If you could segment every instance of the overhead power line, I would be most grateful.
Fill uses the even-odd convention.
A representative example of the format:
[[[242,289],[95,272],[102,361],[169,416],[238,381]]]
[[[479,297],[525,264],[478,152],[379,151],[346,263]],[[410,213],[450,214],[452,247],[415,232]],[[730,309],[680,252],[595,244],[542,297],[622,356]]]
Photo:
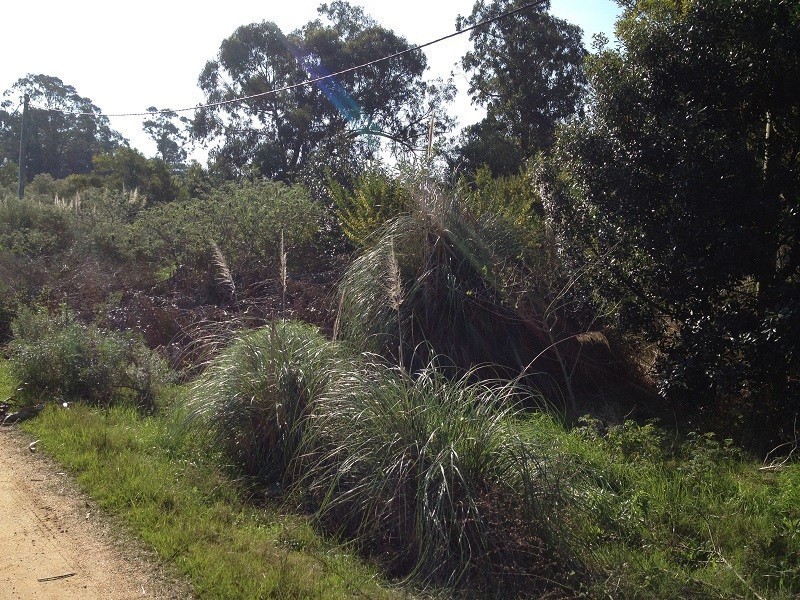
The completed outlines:
[[[349,68],[294,84],[246,96],[183,108],[141,112],[112,113],[108,114],[101,113],[74,111],[67,111],[59,109],[40,107],[32,105],[31,108],[70,115],[79,116],[131,117],[186,112],[232,104],[289,91],[298,88],[351,73],[394,58],[423,49],[516,14],[533,7],[543,4],[548,0],[535,0],[513,10],[509,11],[425,43]]]

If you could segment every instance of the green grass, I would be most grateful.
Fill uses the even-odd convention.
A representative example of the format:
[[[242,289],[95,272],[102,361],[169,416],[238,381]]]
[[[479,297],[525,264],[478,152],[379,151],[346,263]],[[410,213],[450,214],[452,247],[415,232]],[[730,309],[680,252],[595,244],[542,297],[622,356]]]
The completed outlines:
[[[190,388],[187,422],[195,430],[209,433],[213,447],[223,450],[227,459],[242,469],[243,473],[267,485],[284,483],[302,437],[309,406],[326,387],[331,367],[342,360],[338,346],[329,342],[314,326],[292,321],[280,321],[264,327],[239,333],[208,365],[206,371]]]
[[[11,374],[7,360],[0,358],[0,401],[3,401],[13,395],[17,385]]]
[[[68,410],[50,406],[36,419],[26,423],[25,429],[40,439],[39,447],[75,473],[79,484],[107,512],[120,518],[133,532],[187,578],[200,598],[279,598],[292,599],[369,597],[387,598],[401,595],[377,584],[375,572],[360,563],[341,548],[322,540],[304,518],[282,514],[276,507],[247,505],[241,498],[235,483],[226,478],[210,457],[198,455],[189,444],[175,440],[163,418],[141,417],[136,411],[122,407],[100,410],[75,404]]]
[[[572,536],[571,543],[597,576],[589,595],[622,598],[796,598],[800,592],[800,465],[790,464],[776,471],[759,469],[763,465],[710,435],[691,435],[683,440],[651,424],[641,425],[629,422],[600,433],[596,422],[568,431],[545,415],[532,416],[521,428],[525,438],[549,443],[551,449],[573,463],[571,484],[577,501],[560,515]]]
[[[453,381],[429,366],[412,376],[400,369],[367,362],[362,368],[337,375],[313,407],[304,442],[300,489],[316,502],[323,527],[352,539],[395,574],[408,576],[421,583],[494,593],[507,598],[521,589],[532,597],[571,592],[581,565],[563,548],[558,520],[550,518],[567,497],[559,490],[559,460],[538,444],[526,444],[510,426],[522,392],[512,384],[474,383],[467,377]]]
[[[414,381],[375,367],[370,377],[354,372],[328,390],[306,449],[323,453],[305,481],[308,501],[321,494],[321,524],[353,538],[395,573],[404,570],[395,560],[409,559],[406,567],[431,582],[444,580],[435,565],[458,565],[452,574],[468,573],[494,552],[479,536],[488,536],[509,558],[524,540],[525,526],[545,518],[557,525],[557,546],[539,529],[543,550],[569,569],[577,568],[561,591],[589,598],[753,598],[788,599],[800,596],[800,464],[789,462],[777,468],[762,469],[762,463],[709,435],[678,436],[653,424],[604,427],[591,421],[569,430],[548,414],[493,413],[479,390],[436,379]],[[393,597],[403,592],[379,586],[377,575],[341,548],[321,539],[305,517],[283,515],[277,508],[245,502],[241,487],[219,468],[220,459],[195,438],[173,434],[182,416],[143,417],[125,406],[103,410],[75,404],[68,410],[51,406],[24,427],[41,440],[40,447],[76,473],[79,483],[107,511],[116,516],[188,578],[201,598],[300,598]],[[514,518],[524,512],[526,479],[536,499],[525,519]],[[14,389],[5,364],[0,361],[0,391]],[[521,478],[513,474],[527,463],[534,469]],[[455,546],[440,534],[450,529],[456,533]],[[411,557],[396,552],[400,540]],[[525,583],[518,592],[536,592]],[[466,579],[479,583],[475,570]]]

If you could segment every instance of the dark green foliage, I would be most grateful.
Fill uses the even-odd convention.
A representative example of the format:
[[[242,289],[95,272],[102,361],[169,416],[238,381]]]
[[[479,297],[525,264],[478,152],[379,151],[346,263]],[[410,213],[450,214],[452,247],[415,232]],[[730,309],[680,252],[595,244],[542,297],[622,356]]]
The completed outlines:
[[[96,154],[93,159],[93,174],[96,178],[95,187],[106,187],[117,192],[121,192],[137,190],[150,203],[155,204],[177,200],[183,195],[178,179],[174,176],[170,165],[161,158],[147,159],[140,151],[122,146],[110,153]]]
[[[216,446],[224,451],[238,468],[263,483],[282,483],[291,464],[296,458],[310,408],[325,388],[338,351],[331,343],[324,339],[316,328],[302,323],[280,321],[257,330],[242,332],[211,362],[203,375],[192,388],[189,404],[189,421],[208,429]]]
[[[0,197],[0,248],[19,257],[37,258],[44,256],[51,257],[68,249],[74,241],[75,234],[73,216],[61,207],[51,204],[44,204],[27,201],[21,201],[9,194],[4,198]]]
[[[515,187],[512,180],[495,184],[500,196],[483,195],[491,186],[472,191],[463,203],[429,192],[418,197],[415,211],[391,220],[375,235],[374,242],[351,263],[339,284],[339,307],[335,335],[356,348],[373,352],[414,371],[436,358],[441,367],[460,372],[477,370],[483,378],[524,376],[528,384],[541,390],[550,402],[577,414],[579,403],[587,410],[598,400],[609,401],[637,378],[624,357],[613,352],[604,334],[591,330],[600,326],[596,318],[582,319],[568,313],[569,278],[559,268],[537,216],[503,209],[503,199],[509,198],[509,207],[520,202],[532,205],[537,201],[531,196],[510,193]],[[473,205],[480,218],[471,215],[467,207]]]
[[[10,343],[12,373],[20,382],[20,393],[23,397],[39,401],[84,401],[106,407],[114,402],[131,399],[141,406],[152,407],[156,391],[167,379],[167,369],[163,360],[130,335],[104,331],[93,325],[84,325],[65,309],[59,315],[51,315],[43,310],[20,308],[12,325],[14,340]]]
[[[260,176],[281,180],[294,180],[318,151],[327,156],[365,157],[374,153],[381,137],[387,137],[402,148],[414,147],[427,126],[426,86],[421,79],[427,62],[421,52],[408,53],[369,69],[361,69],[321,83],[198,111],[194,124],[195,135],[201,139],[222,141],[210,151],[217,168],[233,178]],[[198,79],[208,103],[255,95],[365,63],[379,56],[390,55],[410,48],[407,41],[381,26],[357,7],[339,0],[319,7],[320,18],[287,35],[271,22],[254,23],[240,27],[222,42],[217,57],[207,63]]]
[[[681,407],[714,418],[742,418],[752,430],[792,436],[784,427],[800,409],[797,342],[800,338],[800,263],[797,250],[800,119],[800,104],[794,91],[800,78],[800,17],[793,3],[776,0],[674,3],[629,2],[618,24],[620,49],[603,49],[588,62],[592,91],[588,118],[566,129],[544,180],[548,182],[547,203],[568,255],[579,263],[594,255],[606,266],[590,283],[595,300],[619,306],[620,324],[660,344],[656,371],[662,393]]]
[[[465,147],[473,169],[488,162],[498,174],[497,156],[476,156],[476,151],[493,150],[509,145],[517,147],[521,156],[517,162],[535,156],[538,151],[550,149],[554,141],[556,126],[580,112],[586,77],[582,66],[586,52],[583,47],[580,28],[548,14],[549,1],[471,31],[470,38],[475,47],[462,58],[463,69],[472,73],[469,92],[477,103],[486,106],[488,118],[476,126],[485,136],[481,141],[487,144],[468,143]],[[526,5],[526,0],[477,0],[469,17],[459,18],[458,27],[472,25]]]
[[[455,175],[464,174],[468,176],[474,175],[482,167],[487,167],[494,177],[513,176],[519,172],[528,156],[519,145],[518,141],[513,138],[508,130],[508,126],[491,117],[486,117],[483,121],[466,127],[461,133],[448,159],[450,171]]]
[[[10,190],[18,181],[19,173],[18,165],[7,157],[3,157],[2,161],[0,161],[0,188],[6,187]]]

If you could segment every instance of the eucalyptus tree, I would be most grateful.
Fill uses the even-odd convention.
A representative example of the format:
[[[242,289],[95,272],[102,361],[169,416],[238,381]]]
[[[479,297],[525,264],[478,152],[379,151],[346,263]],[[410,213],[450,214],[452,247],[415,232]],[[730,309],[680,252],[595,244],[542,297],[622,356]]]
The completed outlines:
[[[309,84],[308,80],[323,77],[367,63],[377,58],[401,53],[411,48],[406,40],[380,25],[359,8],[338,0],[318,7],[319,17],[286,36],[273,22],[254,23],[240,27],[222,43],[215,59],[208,61],[198,79],[209,106],[197,112],[194,123],[195,137],[211,145],[210,155],[218,169],[234,177],[253,174],[280,179],[292,179],[320,152],[328,153],[335,161],[340,154],[367,156],[375,154],[375,139],[388,138],[398,148],[414,149],[428,127],[430,102],[440,92],[422,80],[427,60],[421,51],[409,51],[390,59]]]
[[[3,99],[0,103],[0,164],[6,159],[16,162],[18,158],[22,110],[16,110],[19,99],[26,93],[30,96],[30,107],[26,126],[25,155],[27,160],[26,172],[29,179],[40,173],[46,173],[57,179],[64,178],[69,175],[89,173],[93,167],[92,158],[97,154],[110,152],[127,143],[125,139],[110,127],[109,120],[90,99],[80,96],[74,87],[53,76],[31,74],[19,79],[10,89],[3,92]]]
[[[159,158],[172,167],[180,169],[184,167],[188,156],[189,136],[191,132],[191,120],[184,116],[180,116],[175,112],[168,109],[159,110],[154,105],[146,110],[151,114],[142,122],[142,129],[155,142]]]
[[[582,42],[582,30],[577,26],[548,14],[549,1],[521,10],[528,2],[524,0],[477,0],[469,17],[459,17],[457,27],[462,28],[493,19],[505,13],[513,13],[471,30],[470,37],[473,47],[462,59],[462,68],[471,73],[469,92],[474,103],[486,107],[487,117],[462,139],[461,148],[466,158],[475,163],[482,148],[489,150],[500,147],[506,154],[513,146],[517,157],[528,158],[552,146],[557,125],[579,113],[586,81],[583,64],[586,52]],[[490,151],[483,162],[492,162]],[[487,146],[486,136],[495,141]]]

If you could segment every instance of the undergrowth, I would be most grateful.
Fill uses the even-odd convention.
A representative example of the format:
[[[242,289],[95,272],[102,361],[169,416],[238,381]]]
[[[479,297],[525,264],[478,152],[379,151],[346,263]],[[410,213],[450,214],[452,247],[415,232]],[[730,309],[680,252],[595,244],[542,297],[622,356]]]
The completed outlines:
[[[142,418],[135,410],[119,406],[101,410],[77,404],[66,410],[54,405],[26,426],[41,442],[40,447],[74,470],[80,483],[108,511],[118,515],[164,556],[185,572],[203,597],[345,597],[358,590],[372,597],[390,594],[372,583],[372,575],[316,534],[311,522],[338,540],[350,541],[394,576],[410,576],[412,582],[458,589],[459,594],[478,597],[794,598],[800,594],[800,465],[791,460],[762,464],[713,434],[675,434],[653,422],[609,425],[587,418],[576,428],[547,413],[524,414],[511,409],[524,391],[507,384],[454,381],[429,368],[413,374],[365,359],[343,369],[319,335],[301,325],[288,325],[296,339],[288,346],[275,327],[245,334],[231,347],[259,359],[249,375],[242,359],[223,369],[224,361],[212,366],[207,377],[269,375],[255,389],[267,390],[265,405],[279,426],[273,432],[298,434],[289,443],[267,446],[265,456],[276,451],[291,487],[283,501],[297,502],[317,519],[278,516],[270,500],[258,508],[242,500],[244,489],[222,465],[238,459],[218,436],[212,444],[185,425],[182,412]],[[297,406],[295,426],[281,430],[280,412],[273,412],[291,399]],[[252,394],[217,406],[246,413]],[[7,375],[0,383],[11,389]]]
[[[45,309],[21,307],[11,325],[15,337],[9,346],[11,353],[10,366],[12,372],[20,383],[19,393],[21,400],[31,402],[84,400],[98,405],[108,405],[114,402],[132,401],[141,407],[152,408],[157,390],[169,380],[169,374],[165,361],[131,334],[103,330],[93,324],[86,325],[80,322],[72,312],[63,307],[60,314],[51,314]]]
[[[796,598],[800,590],[800,464],[762,465],[712,434],[679,436],[652,423],[638,424],[631,421],[605,429],[598,422],[587,418],[581,426],[568,431],[547,415],[532,415],[520,430],[524,438],[546,444],[573,464],[576,503],[563,509],[560,519],[572,533],[577,552],[600,577],[591,584],[589,594],[593,597],[636,598]]]

